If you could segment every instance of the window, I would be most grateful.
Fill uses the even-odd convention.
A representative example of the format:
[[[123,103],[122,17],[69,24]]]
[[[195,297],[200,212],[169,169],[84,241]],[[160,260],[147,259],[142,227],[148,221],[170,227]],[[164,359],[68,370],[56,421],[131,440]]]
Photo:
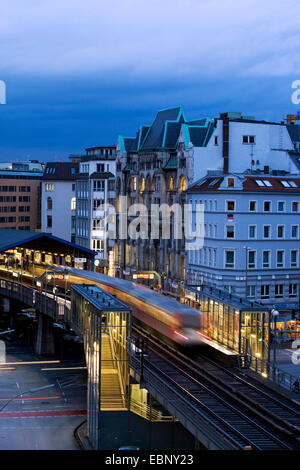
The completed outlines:
[[[49,216],[48,214],[47,219],[47,228],[52,228],[52,216]]]
[[[299,206],[298,202],[294,201],[292,203],[292,212],[298,212],[298,206]]]
[[[102,199],[94,199],[93,202],[93,208],[94,212],[96,210],[104,210],[104,200]]]
[[[96,171],[99,173],[103,173],[105,171],[105,167],[104,164],[97,164],[96,168],[98,169]]]
[[[227,182],[227,186],[230,187],[234,187],[234,181],[235,183],[234,178],[228,178]]]
[[[254,285],[249,285],[251,286],[247,286],[247,289],[246,294],[247,298],[255,298],[255,294],[256,286]]]
[[[249,239],[255,239],[256,237],[256,226],[254,225],[250,225],[249,227],[249,231],[248,235]]]
[[[103,180],[94,180],[93,185],[93,190],[96,191],[104,191],[105,189],[105,181]]]
[[[225,253],[225,268],[234,268],[234,264],[235,252],[232,250],[226,250]]]
[[[72,191],[75,191],[76,185],[75,187],[75,183],[73,183],[72,186]]]
[[[269,268],[270,266],[270,251],[266,250],[268,251],[263,251],[263,268]]]
[[[226,201],[226,210],[229,211],[235,211],[235,201]]]
[[[257,209],[256,210],[257,206],[257,201],[250,201],[249,206],[250,213],[251,212],[255,212]]]
[[[290,187],[294,188],[298,188],[298,185],[294,182],[296,181],[286,180],[280,180],[281,183],[283,187],[290,188]]]
[[[284,212],[285,210],[285,202],[281,201],[278,201],[278,205],[277,208],[278,212]]]
[[[102,252],[104,249],[104,240],[93,240],[93,250]]]
[[[248,251],[248,268],[255,268],[256,266],[256,251],[250,250],[252,251]]]
[[[271,208],[271,202],[269,201],[264,201],[264,212],[270,212]]]
[[[243,138],[243,144],[250,144],[254,145],[255,143],[255,136],[251,135],[244,135]]]
[[[93,230],[104,230],[104,219],[93,219]]]
[[[76,210],[76,197],[73,197],[71,200],[71,209],[72,211]]]
[[[272,187],[272,183],[270,181],[266,180],[260,180],[256,179],[255,181],[258,186],[261,187]]]
[[[284,251],[282,250],[278,250],[277,253],[277,267],[283,267],[284,257]]]
[[[282,225],[278,225],[277,228],[277,238],[282,239],[284,238],[284,226]]]
[[[268,285],[262,285],[261,288],[261,299],[265,299],[269,298],[270,286]]]
[[[289,284],[289,297],[297,297],[297,289],[298,291],[297,287],[298,287],[296,283],[291,283],[293,284]]]
[[[214,141],[214,142],[217,147],[218,143],[218,136],[215,136]]]
[[[137,185],[137,179],[138,178],[134,177],[132,179],[132,188],[130,188],[134,191],[136,191]]]
[[[270,238],[271,230],[271,226],[269,225],[264,225],[263,230],[263,236],[265,239],[269,239]]]
[[[234,238],[235,234],[235,227],[232,225],[227,225],[226,228],[226,238]]]
[[[278,297],[282,298],[283,296],[283,284],[276,284],[275,287],[275,297],[279,298]]]
[[[47,199],[47,210],[52,210],[52,199],[53,198],[49,197]]]
[[[52,184],[47,183],[45,186],[45,188],[47,192],[50,191],[54,191],[54,185]],[[20,190],[21,192],[21,187]]]
[[[298,250],[291,250],[291,258],[290,263],[291,267],[297,267],[298,254]]]
[[[291,238],[298,238],[298,225],[292,225],[291,230]]]

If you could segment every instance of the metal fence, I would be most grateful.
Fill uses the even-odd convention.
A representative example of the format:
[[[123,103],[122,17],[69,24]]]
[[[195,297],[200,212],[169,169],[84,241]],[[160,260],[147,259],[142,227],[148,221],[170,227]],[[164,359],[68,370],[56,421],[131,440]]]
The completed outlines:
[[[29,306],[34,308],[38,311],[47,315],[56,321],[60,319],[63,320],[68,310],[67,306],[62,304],[60,299],[44,292],[43,293],[39,292],[35,289],[25,286],[17,282],[1,279],[0,282],[0,295],[11,299],[15,299]]]
[[[254,356],[248,356],[248,365],[250,369],[261,375],[263,377],[292,392],[300,393],[299,383],[299,379],[298,377],[283,370],[275,364],[271,362],[265,361]]]

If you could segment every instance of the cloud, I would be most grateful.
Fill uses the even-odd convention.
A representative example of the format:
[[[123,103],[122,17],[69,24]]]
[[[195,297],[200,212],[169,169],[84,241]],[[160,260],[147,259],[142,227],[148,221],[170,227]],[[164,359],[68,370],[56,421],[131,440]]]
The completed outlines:
[[[34,73],[38,76],[73,75],[75,81],[78,74],[98,74],[103,78],[111,76],[115,79],[119,75],[135,78],[201,77],[240,76],[274,76],[300,73],[299,27],[300,7],[298,0],[264,0],[244,0],[240,2],[233,0],[150,0],[64,0],[16,0],[1,5],[0,32],[0,73],[29,74]]]

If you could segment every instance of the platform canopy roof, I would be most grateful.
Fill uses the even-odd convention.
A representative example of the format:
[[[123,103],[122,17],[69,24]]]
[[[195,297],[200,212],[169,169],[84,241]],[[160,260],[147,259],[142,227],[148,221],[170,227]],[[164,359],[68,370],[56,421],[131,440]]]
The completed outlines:
[[[10,249],[14,249],[20,247],[32,250],[50,253],[55,253],[67,255],[73,255],[79,257],[93,258],[97,253],[91,250],[70,242],[47,233],[9,229],[0,229],[0,254]]]

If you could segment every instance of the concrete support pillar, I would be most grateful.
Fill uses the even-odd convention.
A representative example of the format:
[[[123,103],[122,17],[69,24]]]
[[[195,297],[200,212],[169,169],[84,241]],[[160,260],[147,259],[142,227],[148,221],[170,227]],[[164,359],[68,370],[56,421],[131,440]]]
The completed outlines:
[[[52,324],[52,319],[41,313],[38,313],[38,325],[36,342],[35,347],[35,352],[40,355],[47,354],[51,355],[55,354],[55,346],[53,329]]]

